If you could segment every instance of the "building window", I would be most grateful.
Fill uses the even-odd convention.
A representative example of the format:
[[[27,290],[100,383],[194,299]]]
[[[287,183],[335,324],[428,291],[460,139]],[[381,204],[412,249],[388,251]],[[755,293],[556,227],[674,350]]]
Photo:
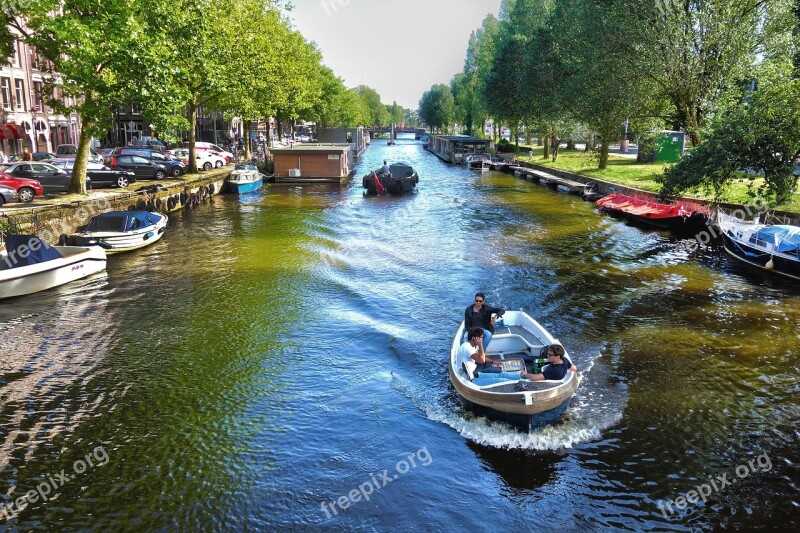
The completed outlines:
[[[0,91],[2,91],[2,103],[4,109],[10,111],[12,106],[11,99],[11,95],[10,78],[3,77],[0,83]]]
[[[26,111],[25,100],[24,85],[24,81],[20,79],[15,79],[16,105],[16,109],[19,111]]]
[[[131,108],[131,114],[134,115],[140,115],[140,106],[138,105],[132,105]]]
[[[15,39],[13,42],[13,52],[11,64],[15,67],[19,67],[19,42]]]
[[[42,82],[36,80],[33,84],[32,103],[33,101],[33,111],[38,112],[42,111],[41,93],[42,87]]]

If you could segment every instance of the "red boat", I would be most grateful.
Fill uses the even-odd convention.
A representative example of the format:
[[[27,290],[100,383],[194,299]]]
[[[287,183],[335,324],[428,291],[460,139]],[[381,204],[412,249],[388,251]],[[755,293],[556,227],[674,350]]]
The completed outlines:
[[[596,204],[603,210],[615,216],[622,216],[648,225],[683,233],[696,233],[704,229],[708,218],[703,212],[690,211],[679,205],[664,204],[635,198],[621,194],[612,194],[598,200]]]

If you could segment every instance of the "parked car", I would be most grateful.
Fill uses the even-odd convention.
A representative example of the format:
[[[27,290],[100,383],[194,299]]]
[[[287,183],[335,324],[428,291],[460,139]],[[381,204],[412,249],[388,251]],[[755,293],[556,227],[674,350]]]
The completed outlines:
[[[63,170],[46,163],[33,161],[34,162],[18,162],[0,166],[0,169],[13,177],[30,179],[38,181],[47,193],[68,190],[71,175]]]
[[[202,142],[195,142],[195,146],[196,150],[202,149],[205,150],[211,150],[215,152],[225,160],[225,164],[229,164],[233,158],[233,154],[230,152],[225,150],[217,145],[212,143]],[[188,148],[188,144],[184,142],[184,148]]]
[[[39,181],[32,179],[15,177],[0,171],[0,185],[10,187],[16,191],[21,202],[30,202],[37,196],[44,196],[44,189]],[[10,165],[2,165],[5,167]]]
[[[32,152],[32,157],[33,161],[41,161],[50,159],[54,159],[58,156],[55,154],[48,152],[34,152],[33,154]]]
[[[77,154],[77,150],[78,146],[75,144],[62,144],[57,147],[56,152],[56,158],[75,158]],[[101,155],[97,153],[94,149],[90,147],[89,161],[97,163],[103,163],[103,159]]]
[[[101,163],[87,162],[87,175],[93,188],[104,187],[125,187],[137,181],[134,173],[130,171],[110,168]],[[71,159],[61,158],[62,159],[51,160],[49,163],[71,174],[74,165],[75,159]]]
[[[4,205],[4,204],[9,202],[16,201],[19,197],[18,193],[14,188],[4,185],[0,185],[0,206]]]
[[[165,178],[167,174],[167,168],[163,165],[146,158],[136,155],[112,155],[106,159],[105,163],[109,168],[114,169],[131,171],[140,179],[153,179],[160,180]]]
[[[159,149],[152,148],[119,147],[114,149],[112,155],[134,155],[143,157],[157,163],[165,166],[168,174],[174,177],[178,177],[186,173],[186,166],[177,158],[170,158],[168,154],[164,154]]]
[[[196,150],[196,161],[198,169],[209,170],[215,167],[219,168],[226,164],[223,158],[210,150]],[[188,166],[189,150],[188,148],[179,149],[173,150],[173,155],[181,160],[183,164]]]

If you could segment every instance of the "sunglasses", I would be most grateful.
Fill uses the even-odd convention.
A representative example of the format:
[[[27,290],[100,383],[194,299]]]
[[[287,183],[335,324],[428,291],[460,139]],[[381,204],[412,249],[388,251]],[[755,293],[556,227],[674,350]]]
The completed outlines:
[[[484,300],[480,299],[475,299],[475,302],[479,303],[483,303]]]

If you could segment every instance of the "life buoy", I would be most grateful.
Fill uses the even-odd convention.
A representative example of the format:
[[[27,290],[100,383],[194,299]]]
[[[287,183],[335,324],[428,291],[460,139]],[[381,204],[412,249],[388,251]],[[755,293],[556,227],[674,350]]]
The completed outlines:
[[[170,196],[167,201],[167,207],[169,211],[171,211],[175,208],[176,202],[175,198],[171,196]]]
[[[159,199],[156,199],[155,204],[156,209],[160,211],[162,208],[162,201],[159,197]]]
[[[132,204],[128,206],[128,210],[131,211],[135,211],[136,209],[136,205],[134,204]]]
[[[180,195],[180,202],[182,205],[186,205],[188,200],[188,194],[185,192],[181,192]]]
[[[208,187],[208,190],[211,195],[213,195],[215,192],[215,186],[212,182]]]
[[[59,246],[63,246],[67,245],[68,239],[68,235],[66,234],[61,234],[59,237],[58,244]]]

